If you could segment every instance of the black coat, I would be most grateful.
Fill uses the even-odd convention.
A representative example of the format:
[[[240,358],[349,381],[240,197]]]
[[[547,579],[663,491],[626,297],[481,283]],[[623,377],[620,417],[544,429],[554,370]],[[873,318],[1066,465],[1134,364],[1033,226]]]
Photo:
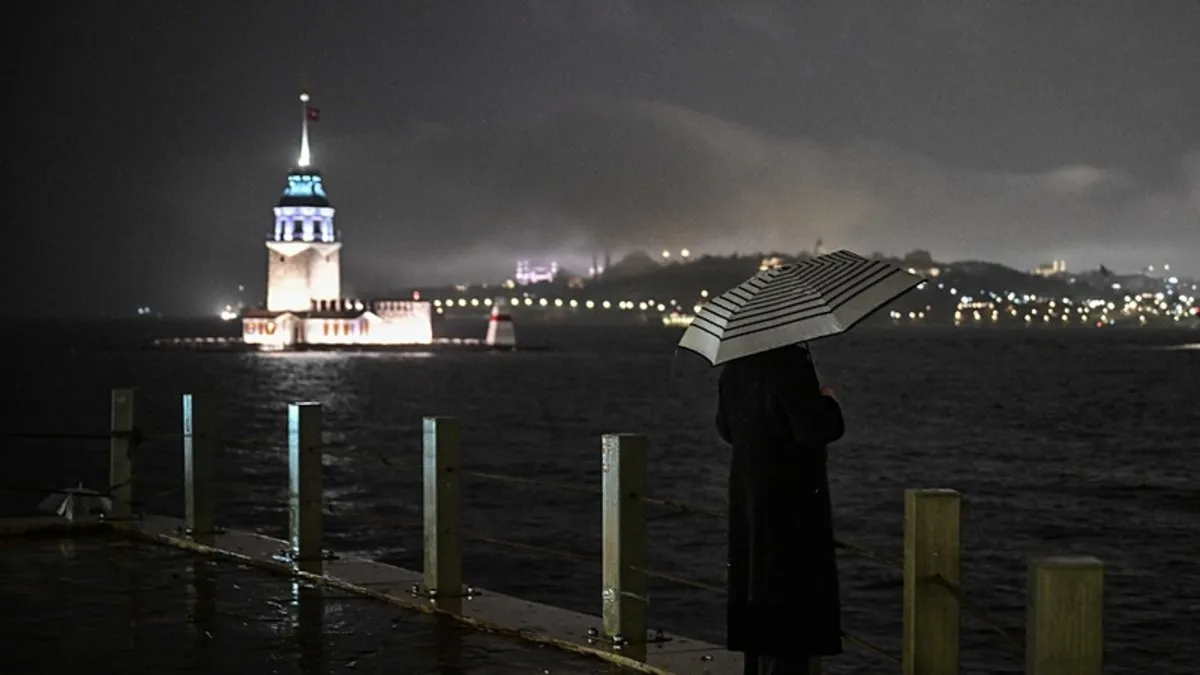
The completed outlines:
[[[808,351],[800,347],[788,347],[728,362],[720,375],[717,427],[722,438],[732,445],[729,491],[728,649],[780,656],[827,655],[841,653],[840,608],[831,507],[826,468],[826,446],[844,434],[843,416],[837,401],[822,394]]]

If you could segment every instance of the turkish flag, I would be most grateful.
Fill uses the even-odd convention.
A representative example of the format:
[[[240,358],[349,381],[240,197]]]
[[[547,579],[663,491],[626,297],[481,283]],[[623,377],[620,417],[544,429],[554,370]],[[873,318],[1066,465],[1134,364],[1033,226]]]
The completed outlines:
[[[306,107],[306,116],[309,121],[319,121],[320,114],[320,110],[316,108],[312,107]]]

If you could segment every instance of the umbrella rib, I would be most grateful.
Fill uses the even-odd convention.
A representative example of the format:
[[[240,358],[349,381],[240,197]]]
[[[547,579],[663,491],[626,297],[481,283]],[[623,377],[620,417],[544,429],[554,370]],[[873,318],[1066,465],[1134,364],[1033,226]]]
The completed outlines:
[[[816,288],[806,295],[815,296],[801,300],[795,297],[795,292],[789,297],[774,299],[784,293],[774,293],[771,297],[773,301],[768,304],[763,303],[764,295],[738,306],[728,308],[724,303],[733,304],[721,295],[710,303],[714,308],[727,312],[729,316],[718,315],[728,321],[742,318],[756,316],[773,311],[782,306],[790,304],[800,309],[805,309],[834,301],[842,291],[860,284],[883,271],[885,277],[895,271],[885,267],[884,269],[872,268],[860,269],[837,280],[841,288]],[[880,283],[885,279],[881,278],[870,283]],[[790,291],[793,287],[789,286],[784,292]],[[825,286],[832,286],[832,283],[826,283]]]
[[[834,310],[863,291],[886,282],[890,277],[895,275],[895,271],[887,270],[881,277],[874,273],[862,278],[855,279],[836,289],[832,289],[827,293],[822,293],[817,301],[808,300],[801,302],[790,303],[785,299],[774,303],[766,307],[757,307],[751,311],[745,311],[729,318],[729,325],[734,326],[740,323],[753,323],[752,319],[779,312],[784,308],[789,308],[794,312],[805,312],[820,307],[828,307]]]
[[[823,265],[813,269],[811,273],[803,275],[790,275],[794,278],[786,278],[781,275],[774,278],[780,280],[772,285],[758,277],[752,278],[743,284],[718,297],[741,309],[781,296],[794,295],[796,287],[806,286],[816,288],[842,283],[846,279],[866,270],[895,269],[890,266],[870,261],[863,261],[856,264]],[[750,285],[759,293],[751,294],[741,286]],[[734,303],[728,295],[735,295],[742,302]]]
[[[727,328],[722,337],[724,339],[733,339],[784,326],[802,321],[832,314],[847,303],[864,293],[879,286],[886,278],[876,283],[860,287],[836,301],[826,305],[818,311],[807,313],[801,316],[793,315],[785,315],[758,319],[737,325],[732,325]],[[916,281],[904,289],[899,293],[905,292],[920,281]],[[775,321],[780,323],[772,325]],[[879,307],[871,311],[876,311]]]
[[[794,296],[775,299],[781,294],[775,294],[770,303],[760,303],[756,302],[748,303],[737,309],[741,314],[737,318],[753,317],[776,311],[781,307],[791,305],[799,309],[806,309],[823,304],[827,305],[833,303],[839,295],[864,283],[876,284],[881,282],[894,272],[891,270],[866,269],[857,271],[838,280],[838,286],[824,289],[816,288],[809,294],[815,297],[800,300]],[[883,276],[875,279],[879,272],[883,272]],[[736,318],[731,315],[728,319]]]

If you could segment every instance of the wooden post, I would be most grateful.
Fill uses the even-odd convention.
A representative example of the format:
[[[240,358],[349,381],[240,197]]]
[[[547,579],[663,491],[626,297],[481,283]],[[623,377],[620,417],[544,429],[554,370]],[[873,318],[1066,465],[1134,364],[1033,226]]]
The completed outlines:
[[[1035,559],[1030,565],[1027,613],[1026,675],[1100,675],[1103,670],[1103,562],[1091,556],[1063,556]]]
[[[322,425],[322,411],[320,403],[310,402],[289,403],[288,416],[289,465],[289,529],[292,559],[299,562],[309,563],[322,560],[322,541],[323,537],[322,516],[323,501],[322,486],[322,449],[321,445]]]
[[[185,496],[185,528],[190,535],[204,537],[214,532],[213,456],[215,452],[216,438],[213,400],[209,394],[184,394],[182,399]]]
[[[109,517],[115,520],[126,520],[132,517],[132,498],[134,474],[133,464],[135,419],[135,389],[113,389],[111,393],[110,452],[110,470],[109,487],[112,505]]]
[[[905,494],[904,583],[903,597],[904,619],[902,657],[902,670],[905,675],[957,675],[959,668],[960,607],[954,593],[935,578],[940,577],[947,583],[957,587],[961,577],[960,554],[960,509],[961,495],[956,490],[907,490]]]
[[[461,515],[462,510],[460,424],[458,419],[451,417],[424,417],[423,422],[423,520],[424,546],[423,579],[426,593],[443,603],[455,604],[462,596],[462,548]]]
[[[647,586],[645,574],[646,526],[643,498],[645,494],[647,442],[644,436],[632,434],[606,434],[602,440],[602,616],[604,634],[616,647],[632,658],[645,661],[647,634],[646,607]]]

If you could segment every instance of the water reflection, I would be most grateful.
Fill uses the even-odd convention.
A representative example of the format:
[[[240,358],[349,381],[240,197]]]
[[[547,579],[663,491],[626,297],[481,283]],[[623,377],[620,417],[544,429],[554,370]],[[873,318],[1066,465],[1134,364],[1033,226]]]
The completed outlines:
[[[191,562],[191,573],[190,596],[194,657],[202,672],[214,672],[214,641],[217,634],[218,615],[217,606],[217,571],[214,561],[197,555]]]
[[[440,666],[439,675],[457,675],[462,672],[462,659],[464,627],[459,621],[447,615],[438,613],[434,615],[435,621],[432,627],[434,634],[433,639],[429,643],[432,647],[432,660]]]
[[[301,582],[292,582],[292,603],[294,615],[293,634],[297,647],[299,671],[307,675],[321,675],[324,671],[324,638],[323,631],[324,599],[320,589]]]
[[[437,354],[431,350],[420,350],[418,351],[381,351],[377,352],[363,351],[328,352],[318,351],[276,351],[248,352],[247,356],[252,359],[300,361],[334,362],[352,360],[362,360],[366,359],[388,361],[431,358]]]
[[[138,583],[140,575],[138,568],[139,560],[137,546],[130,542],[115,541],[110,544],[110,562],[118,595],[122,600],[122,621],[127,629],[124,636],[127,648],[133,653],[137,653],[138,643],[140,601]]]

